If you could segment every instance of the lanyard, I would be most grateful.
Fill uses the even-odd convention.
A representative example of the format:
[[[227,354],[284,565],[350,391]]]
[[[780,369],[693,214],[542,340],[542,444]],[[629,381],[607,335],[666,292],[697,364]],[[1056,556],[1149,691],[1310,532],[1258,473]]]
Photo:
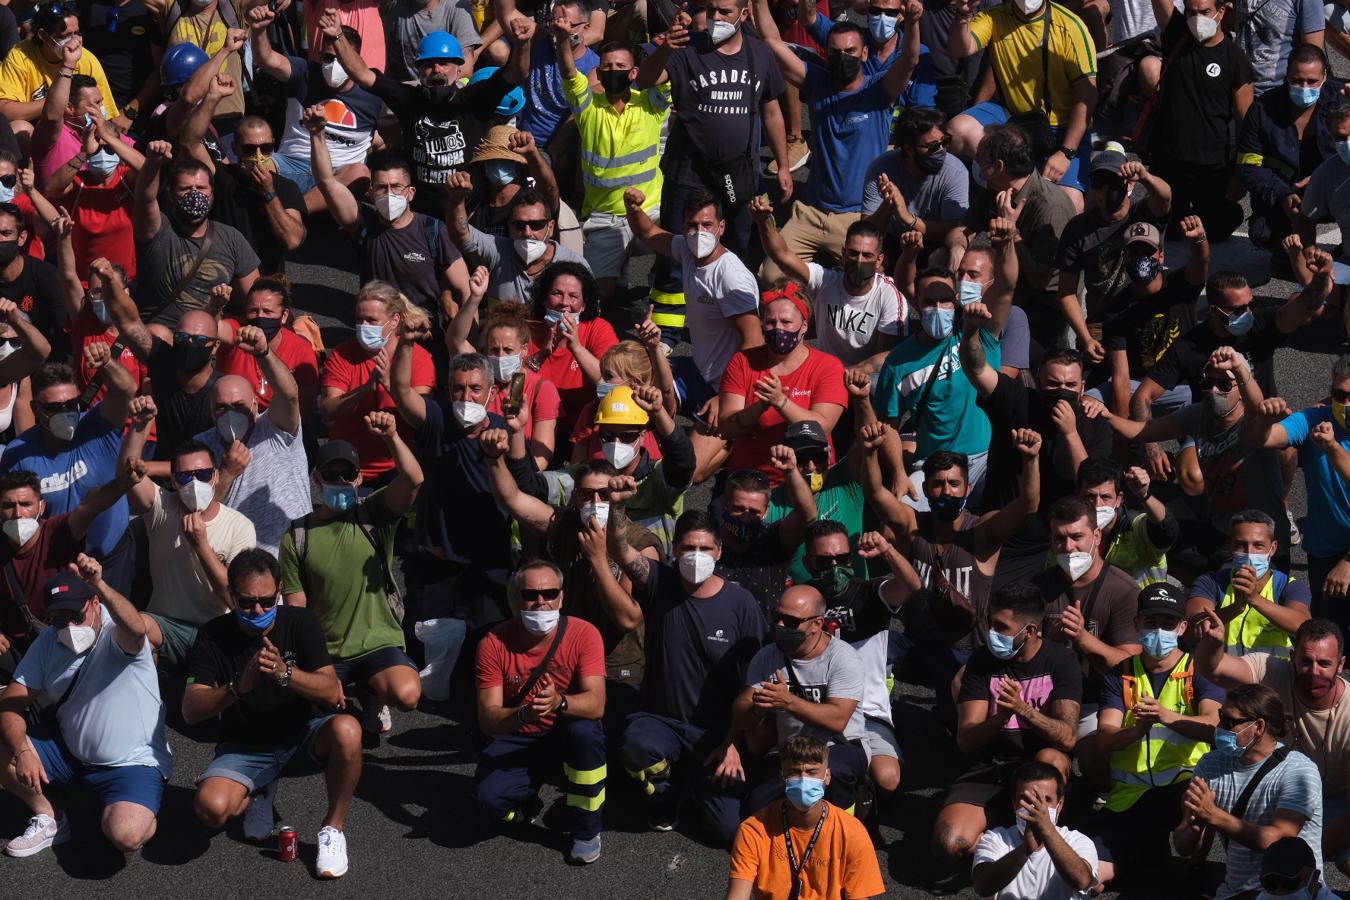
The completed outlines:
[[[828,814],[828,804],[818,820],[813,833],[803,853],[800,863],[797,861],[791,837],[791,829],[787,813],[787,801],[783,801],[782,812],[784,836],[787,854],[792,876],[792,887],[789,896],[789,900],[799,900],[803,884],[800,874],[809,858],[822,830],[823,825]]]

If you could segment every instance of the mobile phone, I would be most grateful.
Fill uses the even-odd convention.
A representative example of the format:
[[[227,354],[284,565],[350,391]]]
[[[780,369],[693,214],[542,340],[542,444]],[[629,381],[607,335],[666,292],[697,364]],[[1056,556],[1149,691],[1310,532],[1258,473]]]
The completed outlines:
[[[524,373],[518,371],[512,377],[509,388],[508,395],[508,406],[514,410],[519,410],[523,402],[526,381]]]

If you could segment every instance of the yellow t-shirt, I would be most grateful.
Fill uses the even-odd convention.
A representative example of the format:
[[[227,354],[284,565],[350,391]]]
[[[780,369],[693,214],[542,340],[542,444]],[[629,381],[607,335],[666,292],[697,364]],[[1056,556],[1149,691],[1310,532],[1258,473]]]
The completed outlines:
[[[44,99],[60,67],[58,63],[50,62],[42,56],[38,47],[31,39],[26,39],[13,46],[0,65],[0,100],[24,103]],[[100,89],[105,118],[113,118],[121,114],[102,67],[96,56],[86,46],[76,66],[76,73],[92,77]]]
[[[853,816],[830,803],[827,818],[809,858],[803,864],[802,857],[811,838],[811,831],[791,830],[794,853],[802,868],[803,885],[799,900],[851,900],[881,896],[886,892],[876,853],[865,826]],[[782,801],[775,801],[742,822],[737,832],[732,851],[731,878],[751,882],[753,898],[781,898],[790,895],[792,878],[783,832]]]
[[[1040,109],[1045,71],[1041,47],[1045,26],[1044,12],[1040,12],[1029,21],[1020,17],[1011,1],[976,14],[970,26],[972,35],[980,48],[988,48],[997,84],[1008,112],[1014,115]],[[1049,3],[1050,16],[1048,50],[1050,123],[1056,126],[1068,124],[1076,98],[1071,85],[1080,78],[1097,76],[1095,48],[1083,21],[1071,11],[1055,3]]]
[[[218,6],[210,11],[191,16],[183,15],[174,22],[167,41],[168,48],[185,43],[195,44],[211,58],[224,46],[229,28],[222,18]],[[235,79],[236,86],[234,94],[221,100],[214,115],[218,117],[241,115],[245,109],[240,54],[234,53],[226,60],[221,71]]]

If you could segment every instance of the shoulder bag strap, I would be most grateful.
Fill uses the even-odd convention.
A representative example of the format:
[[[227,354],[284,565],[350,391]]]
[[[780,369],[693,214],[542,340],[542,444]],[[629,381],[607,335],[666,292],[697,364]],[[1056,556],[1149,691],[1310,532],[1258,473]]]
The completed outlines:
[[[943,341],[944,352],[940,353],[925,382],[918,400],[905,425],[905,430],[912,430],[917,431],[925,413],[930,395],[941,368],[946,362],[949,351],[948,343],[952,337],[948,337]]]
[[[519,706],[530,694],[553,660],[562,642],[566,630],[569,617],[561,615],[555,634],[555,638],[542,660],[532,671],[524,686],[512,700],[505,705],[509,707]]]
[[[399,622],[403,621],[405,610],[404,600],[396,582],[388,566],[385,549],[376,528],[363,502],[356,507],[356,520],[360,529],[372,546],[384,576],[388,604]]]
[[[1234,817],[1241,820],[1257,787],[1288,755],[1290,751],[1289,746],[1282,746],[1275,749],[1248,783],[1238,798],[1231,812]],[[1227,844],[1227,839],[1225,835],[1225,844]]]
[[[29,606],[27,593],[23,588],[18,578],[12,557],[4,563],[4,575],[7,585],[19,608],[31,635],[36,636],[48,626],[32,614]]]
[[[152,321],[165,309],[179,300],[183,292],[199,272],[213,244],[214,228],[214,223],[208,222],[207,231],[204,237],[200,248],[190,268],[179,279],[169,294],[165,302],[147,315],[142,315],[142,320],[148,323]],[[173,227],[166,224],[161,227]]]
[[[1041,44],[1041,54],[1043,73],[1043,80],[1040,100],[1040,104],[1048,123],[1050,115],[1049,94],[1049,50],[1048,46],[1051,23],[1052,2],[1047,0],[1045,13],[1043,17],[1043,32]]]
[[[784,661],[789,681],[789,685],[798,696],[805,700],[807,699],[795,673],[795,669],[790,658],[784,655]],[[848,743],[847,738],[840,732],[836,732],[830,737],[834,742],[841,745]]]

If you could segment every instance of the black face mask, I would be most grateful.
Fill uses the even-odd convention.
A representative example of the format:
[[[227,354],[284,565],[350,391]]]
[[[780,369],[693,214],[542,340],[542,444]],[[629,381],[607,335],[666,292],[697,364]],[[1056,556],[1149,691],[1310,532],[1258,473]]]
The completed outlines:
[[[871,283],[875,275],[876,269],[876,261],[850,261],[846,260],[843,264],[844,281],[850,290],[859,290]]]
[[[19,245],[17,240],[10,240],[8,241],[0,241],[0,268],[7,266],[19,255]]]
[[[1040,389],[1039,394],[1047,410],[1053,409],[1059,400],[1065,400],[1076,409],[1078,402],[1078,394],[1074,391],[1062,388]]]
[[[212,351],[210,347],[187,343],[181,344],[175,343],[173,347],[173,353],[176,365],[179,371],[185,374],[195,374],[203,369],[211,360]]]
[[[619,95],[629,93],[631,84],[630,75],[631,70],[597,70],[598,79],[607,95]]]
[[[946,148],[927,154],[914,154],[913,158],[915,167],[925,174],[937,174],[943,167],[947,154]]]
[[[835,82],[842,85],[848,84],[856,79],[860,71],[862,61],[859,57],[847,55],[837,50],[830,50],[827,57],[827,69]]]
[[[776,646],[785,656],[793,656],[800,651],[808,636],[805,632],[782,625],[775,625],[773,631],[773,639]]]
[[[1103,203],[1104,210],[1107,212],[1116,212],[1123,205],[1128,195],[1128,188],[1122,183],[1118,185],[1113,184],[1102,189]]]
[[[456,85],[450,84],[445,85],[424,85],[423,90],[425,94],[432,102],[439,103],[449,100],[456,90]]]
[[[281,329],[282,325],[282,320],[278,317],[271,317],[257,316],[248,323],[260,329],[269,343],[275,338]]]

